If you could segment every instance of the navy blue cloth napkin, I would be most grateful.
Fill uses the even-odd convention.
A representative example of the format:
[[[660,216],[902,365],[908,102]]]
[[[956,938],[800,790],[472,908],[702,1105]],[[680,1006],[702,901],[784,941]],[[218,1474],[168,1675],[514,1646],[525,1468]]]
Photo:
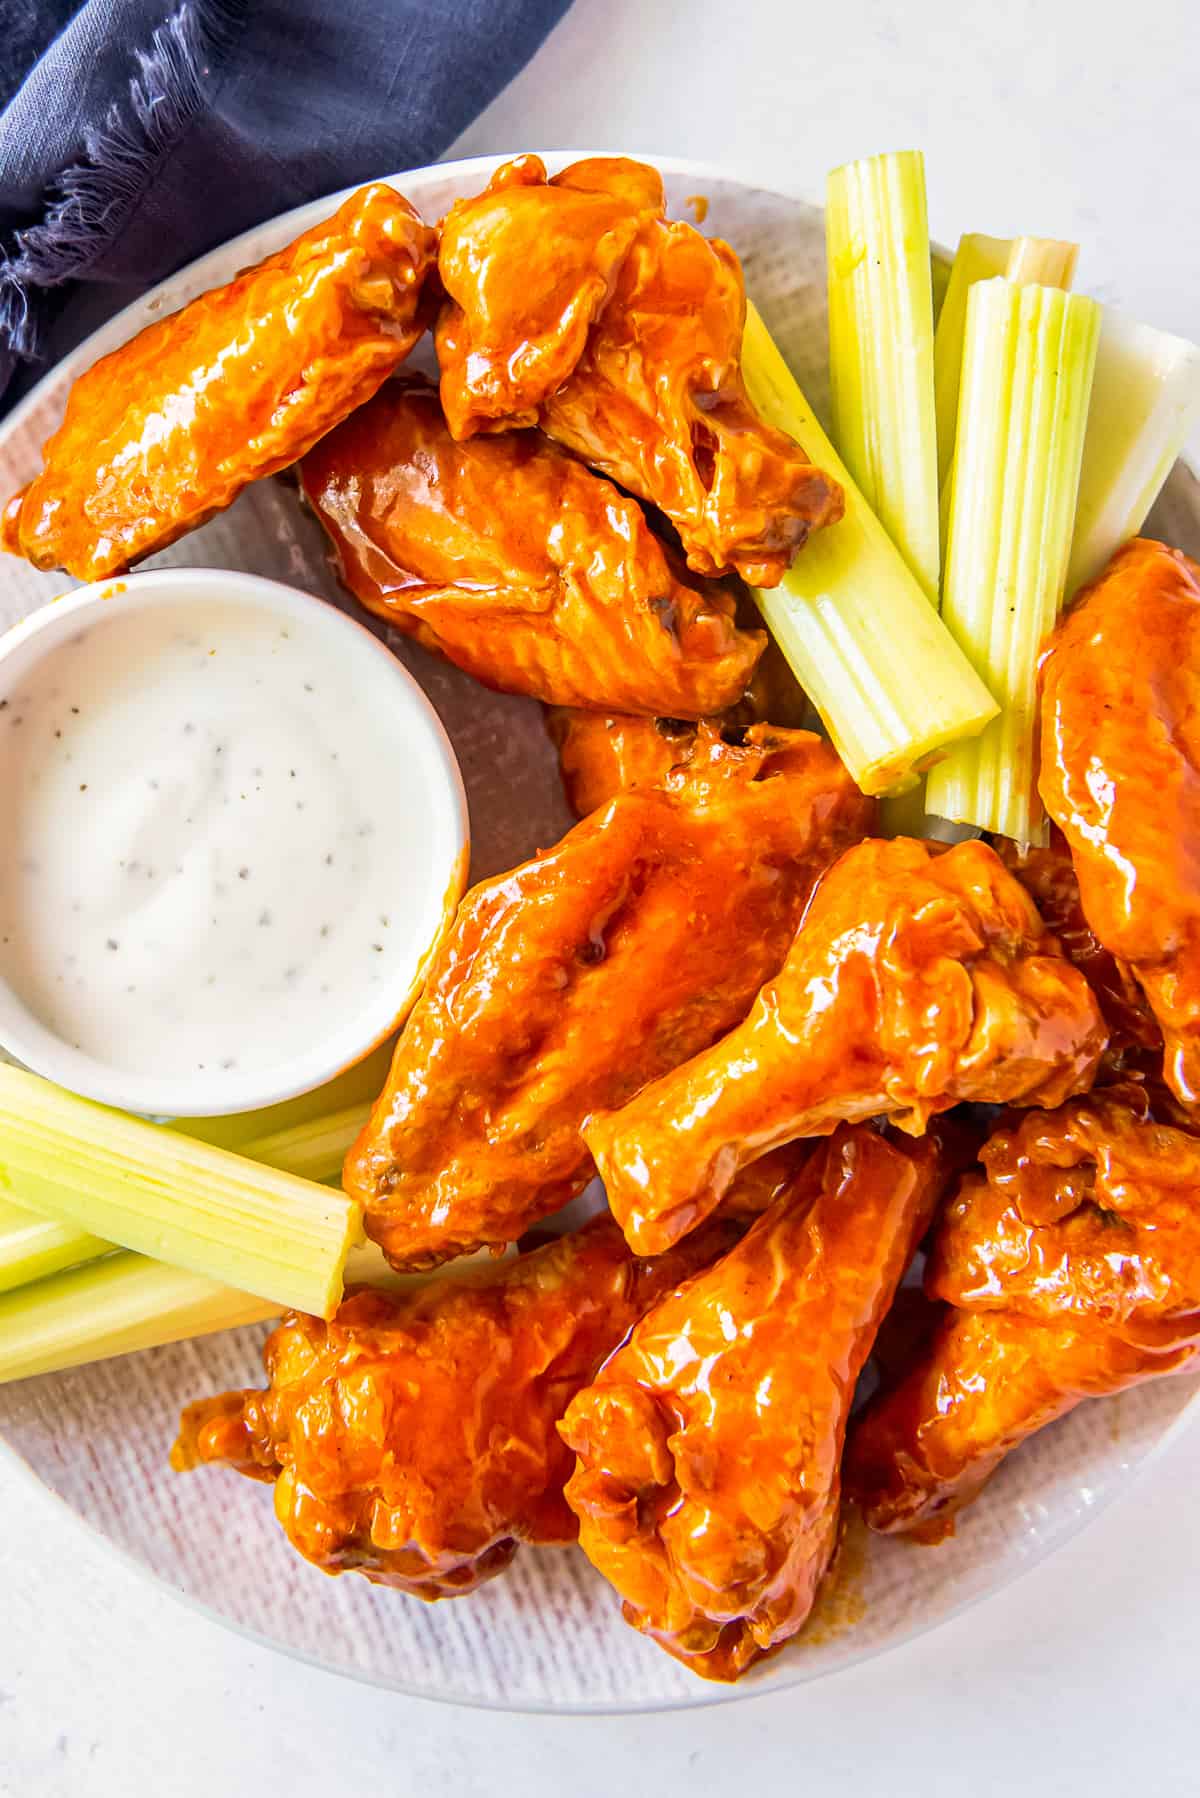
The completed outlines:
[[[0,412],[46,363],[124,303],[189,260],[264,218],[344,185],[434,160],[522,67],[571,0],[86,0],[0,0],[0,14],[12,7],[13,28],[0,33],[0,96],[11,95],[0,116]]]

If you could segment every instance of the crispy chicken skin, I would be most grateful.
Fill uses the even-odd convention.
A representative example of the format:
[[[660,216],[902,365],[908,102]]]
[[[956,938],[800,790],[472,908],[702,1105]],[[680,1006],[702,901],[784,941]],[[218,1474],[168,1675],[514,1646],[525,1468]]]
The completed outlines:
[[[746,301],[740,263],[728,245],[664,218],[661,182],[654,169],[622,159],[595,159],[571,166],[548,183],[541,160],[528,155],[498,171],[486,193],[453,208],[444,225],[439,271],[449,297],[437,328],[444,411],[456,436],[538,422],[553,438],[669,517],[679,534],[690,567],[702,576],[736,572],[756,586],[776,585],[811,531],[839,519],[844,501],[838,484],[809,463],[799,446],[759,418],[746,395],[740,364]]]
[[[659,785],[676,765],[687,759],[695,745],[696,727],[680,720],[595,712],[569,707],[554,707],[547,714],[547,729],[558,753],[565,795],[577,816],[584,817],[620,793],[634,788]]]
[[[639,1253],[658,1253],[715,1209],[739,1168],[794,1137],[828,1134],[840,1121],[859,1122],[881,1114],[916,1135],[931,1116],[962,1101],[1051,1105],[1090,1085],[1107,1038],[1099,1008],[1082,975],[1060,955],[1025,891],[986,845],[973,841],[939,853],[939,845],[899,838],[864,842],[848,850],[821,880],[783,968],[763,990],[745,1021],[723,1039],[647,1087],[620,1111],[594,1114],[584,1131],[616,1216]]]
[[[421,297],[436,256],[436,236],[395,190],[376,184],[354,194],[333,217],[303,234],[285,249],[149,327],[91,367],[72,387],[63,424],[44,446],[42,472],[8,504],[2,527],[3,546],[44,569],[63,568],[86,582],[111,575],[170,543],[230,504],[246,484],[287,467],[361,403],[403,362],[427,324]]]
[[[801,1149],[799,1170],[735,1249],[655,1305],[572,1403],[559,1430],[579,1458],[565,1495],[580,1520],[580,1545],[623,1597],[625,1618],[702,1676],[730,1681],[801,1629],[836,1548],[839,1532],[841,1451],[856,1380],[950,1169],[932,1135],[903,1147],[864,1127],[842,1126],[813,1156]]]
[[[509,1565],[519,1544],[572,1542],[577,1525],[561,1494],[572,1460],[555,1431],[566,1405],[651,1303],[736,1240],[736,1228],[720,1224],[693,1249],[651,1263],[634,1259],[610,1218],[599,1218],[574,1235],[470,1277],[439,1280],[406,1297],[365,1289],[344,1300],[333,1322],[290,1312],[272,1334],[264,1350],[268,1390],[229,1393],[187,1407],[172,1459],[178,1470],[222,1462],[251,1477],[274,1482],[275,1511],[290,1542],[305,1558],[332,1573],[354,1568],[371,1580],[430,1600],[468,1592]]]
[[[455,202],[442,224],[438,274],[448,297],[438,319],[436,334],[443,406],[454,437],[465,440],[477,431],[537,424],[540,405],[569,377],[582,355],[590,327],[611,294],[616,275],[644,219],[662,216],[665,207],[661,179],[652,167],[622,158],[594,159],[573,165],[549,182],[539,157],[527,154],[501,167],[481,195]]]
[[[660,784],[672,768],[689,756],[697,738],[695,724],[678,718],[607,713],[562,706],[547,709],[547,730],[557,751],[566,799],[580,818],[628,788]],[[807,702],[774,641],[770,640],[739,703],[709,721],[716,728],[740,733],[753,722],[766,722],[778,727],[802,728],[808,715]]]
[[[366,607],[491,687],[567,705],[697,717],[735,703],[747,686],[764,644],[764,634],[737,630],[732,599],[718,587],[705,590],[680,578],[636,503],[533,431],[456,443],[447,430],[436,392],[426,383],[407,380],[390,384],[311,451],[301,469],[304,490],[333,544],[340,579]]]
[[[367,1230],[397,1267],[428,1264],[481,1244],[508,1242],[580,1191],[594,1171],[580,1129],[590,1112],[620,1105],[643,1085],[705,1047],[745,1015],[759,987],[780,966],[817,874],[847,845],[870,828],[873,812],[827,745],[813,735],[755,726],[737,746],[703,726],[691,759],[658,787],[624,793],[580,823],[554,849],[468,893],[397,1046],[389,1082],[345,1166],[345,1189],[365,1204]]]
[[[1040,791],[1045,806],[1068,840],[1087,922],[1104,948],[1133,969],[1165,1038],[1164,1078],[1185,1104],[1200,1103],[1200,569],[1180,553],[1148,540],[1135,540],[1116,555],[1098,582],[1084,592],[1060,623],[1043,658]]]
[[[1145,1089],[1124,1084],[1004,1123],[981,1152],[987,1174],[968,1176],[936,1227],[925,1281],[929,1297],[945,1302],[943,1320],[932,1342],[874,1399],[851,1434],[845,1484],[873,1529],[937,1541],[952,1530],[954,1514],[974,1498],[1007,1453],[1078,1403],[1187,1366],[1200,1342],[1200,1142],[1188,1132],[1159,1122]]]

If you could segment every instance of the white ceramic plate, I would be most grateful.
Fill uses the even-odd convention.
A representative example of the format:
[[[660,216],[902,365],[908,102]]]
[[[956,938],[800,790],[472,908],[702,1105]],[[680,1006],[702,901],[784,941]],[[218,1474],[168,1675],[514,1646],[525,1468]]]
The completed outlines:
[[[258,1328],[0,1388],[0,1433],[41,1483],[133,1563],[232,1626],[311,1662],[409,1693],[502,1708],[553,1710],[640,1710],[714,1702],[811,1679],[897,1644],[1012,1580],[1077,1530],[1126,1485],[1192,1404],[1200,1379],[1175,1378],[1078,1411],[1012,1456],[948,1544],[930,1550],[853,1535],[840,1579],[804,1636],[734,1689],[705,1685],[622,1624],[611,1591],[575,1550],[521,1551],[512,1569],[472,1597],[429,1606],[349,1576],[330,1580],[292,1554],[275,1526],[268,1490],[219,1470],[173,1477],[166,1460],[181,1404],[221,1388],[261,1384]],[[398,639],[394,646],[424,685],[454,741],[469,794],[476,879],[515,862],[560,834],[568,822],[536,706],[493,695]],[[749,289],[818,408],[826,400],[823,229],[818,210],[688,163],[660,157],[672,210],[683,217],[693,194],[709,198],[705,229],[728,238],[743,257]],[[335,207],[331,198],[277,219],[210,254],[126,311],[52,372],[0,429],[0,498],[29,478],[74,376],[149,321],[281,246]],[[340,599],[325,564],[319,531],[282,480],[251,488],[228,513],[153,561],[242,568]],[[499,157],[399,174],[395,182],[431,221],[458,195],[479,190]],[[1179,466],[1152,521],[1156,534],[1200,554],[1200,485]],[[0,625],[5,627],[70,584],[5,557],[0,568]]]

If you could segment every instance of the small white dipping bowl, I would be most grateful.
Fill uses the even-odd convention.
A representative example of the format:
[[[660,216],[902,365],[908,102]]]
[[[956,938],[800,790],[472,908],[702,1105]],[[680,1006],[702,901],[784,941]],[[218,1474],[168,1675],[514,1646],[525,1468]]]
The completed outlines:
[[[187,1031],[164,1030],[164,1067],[122,1064],[122,993],[105,968],[100,1025],[93,1009],[90,1045],[73,1045],[47,1017],[56,1007],[32,1005],[16,938],[8,937],[0,970],[0,1044],[18,1061],[72,1091],[136,1112],[182,1116],[218,1115],[263,1107],[316,1088],[361,1058],[393,1030],[412,1002],[428,958],[441,941],[465,884],[469,838],[465,795],[453,750],[432,706],[411,674],[372,634],[332,606],[282,584],[236,572],[171,568],[131,575],[76,590],[42,609],[0,638],[0,733],[12,730],[14,718],[37,729],[56,810],[41,814],[26,792],[40,766],[31,738],[20,751],[27,776],[14,777],[15,737],[6,750],[0,734],[0,782],[8,781],[7,795],[0,793],[0,853],[10,858],[5,906],[19,912],[12,890],[20,872],[23,804],[32,830],[49,831],[60,889],[84,820],[103,819],[102,843],[109,814],[83,812],[88,786],[53,764],[52,719],[21,716],[22,694],[62,694],[52,702],[68,710],[66,699],[107,699],[110,709],[120,704],[124,667],[100,634],[127,618],[132,632],[145,627],[148,641],[183,642],[189,630],[215,645],[196,654],[238,655],[236,628],[246,609],[243,686],[256,687],[268,634],[289,639],[280,656],[308,653],[319,674],[294,695],[310,712],[288,711],[289,729],[310,716],[313,753],[339,764],[318,805],[328,827],[332,807],[342,819],[341,793],[351,794],[360,837],[380,835],[375,877],[390,890],[371,893],[367,874],[348,891],[355,907],[369,893],[371,915],[360,947],[370,967],[367,976],[291,993],[269,960],[269,932],[247,936],[243,972],[219,978],[227,999],[230,1049],[254,1035],[255,1007],[275,1006],[288,1025],[268,1054],[218,1056],[215,1065],[180,1064]],[[355,909],[329,904],[329,924],[321,928],[323,841],[304,834],[316,828],[281,767],[273,786],[265,776],[245,819],[258,819],[263,839],[279,825],[281,848],[305,874],[286,890],[300,895],[286,922],[294,934],[311,893],[314,956],[330,953],[316,938],[336,931],[342,918],[358,918]],[[175,935],[211,887],[244,908],[255,903],[249,871],[228,870],[228,838],[216,849],[188,837],[181,824],[178,875],[196,872],[197,889],[155,888],[145,903],[169,905]],[[138,939],[142,899],[134,893],[132,913],[125,914],[126,944],[97,942],[95,914],[73,944],[70,905],[65,908],[63,966],[120,946],[146,967],[147,943]],[[247,799],[245,792],[217,802],[217,771],[196,770],[180,759],[180,790],[191,793],[204,783],[205,802],[221,830],[235,814],[214,812],[211,807]],[[265,708],[244,707],[252,747],[241,760],[270,759],[257,753],[270,739],[270,702]],[[170,756],[182,758],[200,738],[218,755],[216,728],[204,724],[202,687],[195,737],[169,745]],[[168,1006],[186,1022],[188,989],[168,990],[178,971],[164,966]],[[22,912],[32,945],[37,887],[31,887]],[[176,819],[160,793],[155,795],[157,827]],[[40,992],[66,976],[50,972],[43,956]],[[143,1010],[137,1017],[143,1048],[154,1019]],[[321,686],[342,703],[341,711],[322,710]],[[113,1046],[111,1061],[94,1040],[107,1033]],[[277,895],[282,857],[261,870],[274,876]],[[154,728],[163,736],[172,730],[160,708]],[[403,880],[394,880],[398,843],[402,848]],[[224,671],[237,689],[237,665],[224,660]],[[25,867],[34,881],[42,865],[30,857]],[[105,867],[105,878],[120,895],[122,883]],[[113,804],[112,795],[97,794],[95,805]],[[132,1018],[125,1016],[126,1041],[132,1036]],[[120,845],[115,830],[113,867]],[[240,771],[234,786],[248,784]],[[118,809],[117,826],[127,828]]]

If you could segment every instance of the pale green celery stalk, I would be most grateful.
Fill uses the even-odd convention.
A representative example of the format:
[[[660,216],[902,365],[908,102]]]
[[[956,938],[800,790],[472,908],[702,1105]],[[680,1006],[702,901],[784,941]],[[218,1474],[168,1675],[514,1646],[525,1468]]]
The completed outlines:
[[[939,494],[934,392],[932,284],[923,156],[918,151],[904,151],[865,158],[831,171],[827,183],[826,230],[833,435],[851,476],[933,605],[937,604],[939,577]]]
[[[934,336],[934,375],[939,493],[945,485],[953,459],[968,291],[976,282],[1005,274],[1013,241],[971,232],[960,237]]]
[[[1070,290],[1078,262],[1079,245],[1068,241],[1023,236],[1013,240],[1007,265],[1003,272],[1009,280],[1019,284],[1033,284]]]
[[[204,1276],[132,1253],[119,1251],[0,1296],[0,1384],[267,1319],[279,1314],[280,1305],[233,1290]]]
[[[40,1215],[20,1204],[0,1199],[0,1293],[94,1259],[112,1249],[114,1245],[65,1223]],[[312,1181],[337,1180],[346,1154],[370,1115],[370,1105],[359,1103],[307,1122],[295,1123],[243,1142],[239,1151],[248,1159]],[[182,1120],[170,1128],[189,1137],[196,1134],[196,1125],[206,1129],[212,1120]],[[286,1105],[251,1115],[259,1122],[272,1121],[277,1114],[288,1114]]]
[[[1122,543],[1138,534],[1193,426],[1200,420],[1200,346],[1107,311],[1102,323],[1083,458],[1073,544],[1067,579],[1067,595],[1096,578]]]
[[[39,1375],[274,1318],[284,1307],[230,1288],[206,1277],[120,1250],[95,1261],[0,1296],[0,1384]],[[431,1276],[394,1274],[373,1243],[351,1250],[345,1268],[345,1280],[400,1291],[426,1283]],[[492,1257],[483,1251],[439,1270],[439,1276],[455,1277],[491,1263]]]
[[[280,1304],[328,1317],[339,1302],[346,1253],[362,1234],[359,1210],[344,1194],[76,1097],[23,1070],[0,1065],[0,1186],[34,1209],[111,1242]]]
[[[0,1198],[0,1293],[45,1277],[62,1269],[104,1254],[112,1245],[66,1224],[42,1216]]]
[[[931,246],[931,288],[934,324],[936,329],[948,290],[953,266],[953,257],[939,247]]]
[[[979,835],[974,826],[953,823],[927,810],[927,784],[923,779],[918,785],[901,794],[885,796],[879,803],[878,820],[878,835],[890,838],[902,836],[954,844]]]
[[[300,1096],[260,1110],[228,1116],[177,1120],[172,1127],[194,1138],[238,1153],[251,1154],[249,1145],[309,1123],[321,1123],[332,1114],[357,1106],[369,1106],[385,1086],[396,1042],[393,1036],[355,1065],[347,1069],[326,1084]]]
[[[903,789],[946,745],[978,733],[998,707],[950,635],[839,458],[752,304],[743,341],[743,371],[753,402],[767,420],[799,441],[811,459],[843,485],[846,510],[842,520],[813,534],[778,587],[754,592],[756,602],[804,691],[816,706],[843,761],[862,790],[874,794]]]
[[[973,743],[955,747],[929,775],[926,800],[931,813],[1027,842],[1038,839],[1043,823],[1034,788],[1037,654],[1063,599],[1101,312],[1097,302],[1053,288],[1021,286],[1002,278],[976,283],[969,294],[942,615],[1001,703],[1000,714]]]

